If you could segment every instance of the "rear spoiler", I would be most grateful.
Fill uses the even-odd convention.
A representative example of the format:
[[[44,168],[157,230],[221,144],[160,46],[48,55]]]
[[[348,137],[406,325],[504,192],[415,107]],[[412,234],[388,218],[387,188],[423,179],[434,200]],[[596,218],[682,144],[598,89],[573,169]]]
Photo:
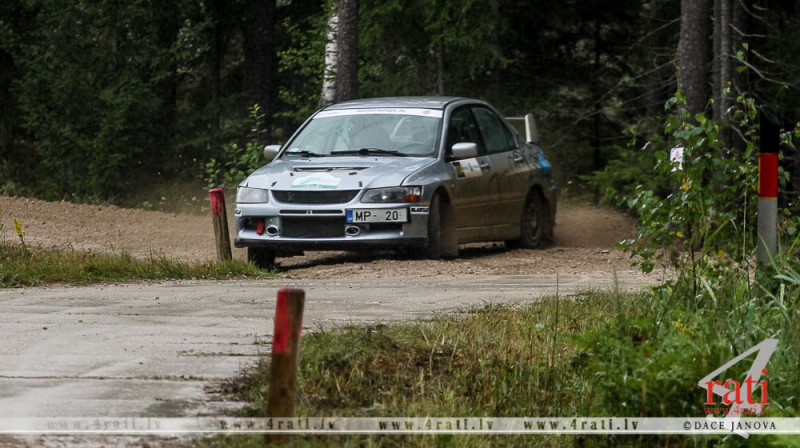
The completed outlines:
[[[529,113],[522,117],[504,117],[509,121],[523,121],[525,126],[526,141],[533,143],[537,143],[539,139],[539,135],[537,126],[534,117],[533,113]]]

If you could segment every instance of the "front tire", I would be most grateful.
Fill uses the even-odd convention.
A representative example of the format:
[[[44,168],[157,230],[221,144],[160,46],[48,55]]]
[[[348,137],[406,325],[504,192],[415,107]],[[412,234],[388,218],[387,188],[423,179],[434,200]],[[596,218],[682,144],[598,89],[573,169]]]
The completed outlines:
[[[248,247],[247,252],[247,258],[248,262],[261,269],[268,270],[272,270],[275,266],[275,262],[276,254],[274,250],[260,247]]]
[[[428,222],[428,244],[425,251],[426,257],[432,259],[453,258],[458,256],[458,243],[455,225],[454,215],[450,204],[444,201],[441,194],[436,193],[430,202]]]

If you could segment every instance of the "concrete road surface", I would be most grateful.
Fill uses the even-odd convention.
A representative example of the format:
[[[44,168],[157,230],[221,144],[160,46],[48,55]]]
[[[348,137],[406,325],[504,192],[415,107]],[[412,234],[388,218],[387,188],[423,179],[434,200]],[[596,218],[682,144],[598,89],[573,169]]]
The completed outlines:
[[[611,289],[614,281],[611,277],[579,276],[513,276],[487,276],[294,281],[290,280],[208,282],[204,281],[79,287],[14,289],[0,291],[0,418],[49,417],[176,417],[219,414],[241,404],[217,400],[203,389],[211,383],[234,376],[269,351],[276,291],[283,286],[302,287],[306,292],[304,327],[311,330],[333,324],[383,322],[453,311],[492,302],[528,302],[558,292],[562,298],[586,289]],[[622,290],[640,289],[647,280],[634,273],[622,274],[618,284]]]

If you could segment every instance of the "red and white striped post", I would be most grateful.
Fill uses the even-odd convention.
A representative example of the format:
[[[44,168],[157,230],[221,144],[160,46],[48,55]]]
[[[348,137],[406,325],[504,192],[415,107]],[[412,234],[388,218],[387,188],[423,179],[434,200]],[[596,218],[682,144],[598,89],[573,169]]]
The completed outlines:
[[[777,246],[777,207],[778,185],[778,152],[780,143],[778,119],[765,107],[759,107],[760,123],[760,140],[758,197],[757,236],[757,262],[762,268],[770,265],[771,258],[776,254]]]
[[[269,386],[269,393],[266,412],[266,417],[293,417],[297,393],[296,389],[297,375],[297,370],[305,295],[304,290],[292,288],[281,288],[277,294],[277,301],[274,319],[274,329],[272,347]],[[288,438],[286,434],[266,434],[266,442],[279,442],[284,441]]]
[[[209,190],[212,218],[215,237],[215,242],[217,253],[217,257],[219,261],[226,261],[232,259],[232,254],[230,242],[224,190],[219,188]]]

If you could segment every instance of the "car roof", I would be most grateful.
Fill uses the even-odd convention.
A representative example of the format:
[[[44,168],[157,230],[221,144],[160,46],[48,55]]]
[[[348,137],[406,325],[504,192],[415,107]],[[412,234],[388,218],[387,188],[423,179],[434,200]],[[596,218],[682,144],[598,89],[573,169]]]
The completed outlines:
[[[458,101],[470,100],[468,98],[456,97],[420,96],[410,96],[408,97],[394,97],[374,98],[354,100],[340,103],[329,106],[324,110],[338,110],[364,108],[420,108],[437,109],[441,110],[447,107],[448,104]]]

